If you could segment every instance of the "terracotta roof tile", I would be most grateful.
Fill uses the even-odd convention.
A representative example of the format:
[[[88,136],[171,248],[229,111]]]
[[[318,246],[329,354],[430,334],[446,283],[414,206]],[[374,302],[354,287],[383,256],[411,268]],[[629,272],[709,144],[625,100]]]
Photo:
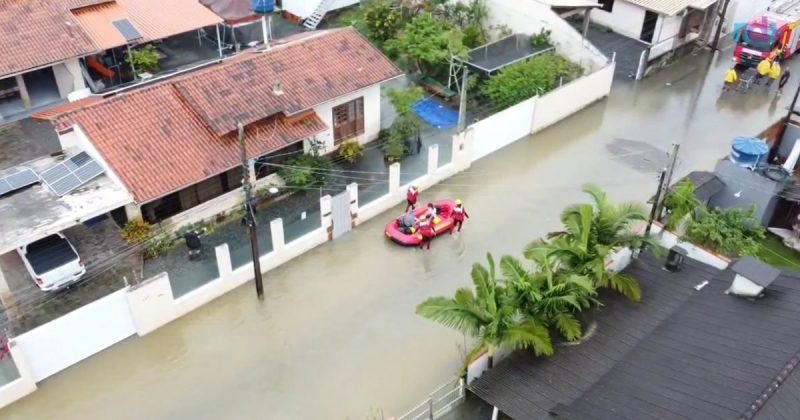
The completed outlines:
[[[277,113],[291,114],[400,75],[401,71],[355,30],[350,28],[318,33],[258,55],[250,55],[213,69],[197,77],[188,78],[176,83],[177,87],[213,131],[220,135],[235,129],[237,120],[247,124]],[[271,94],[274,83],[280,83],[284,95]]]
[[[246,114],[242,120],[246,125],[248,155],[253,159],[324,131],[327,127],[313,111],[306,117],[289,118],[284,114],[297,114],[316,105],[373,85],[400,74],[397,68],[353,30],[337,30],[303,38],[259,56],[247,53],[233,59],[231,64],[223,64],[162,82],[153,86],[130,91],[56,117],[57,130],[62,130],[76,123],[83,130],[114,171],[132,193],[137,203],[145,203],[235,167],[239,162],[236,122],[237,114],[220,111],[228,107],[241,108]],[[261,81],[262,76],[270,80],[281,80],[285,94],[278,97],[272,93],[271,84]],[[324,52],[325,47],[335,50],[334,54]]]
[[[0,63],[0,77],[59,62],[71,58],[87,55],[97,50],[92,41],[76,22],[69,11],[69,0],[0,0]]]
[[[72,102],[65,103],[49,109],[37,112],[31,116],[32,119],[46,121],[54,120],[61,115],[73,112],[96,102],[102,101],[102,97],[92,96]]]
[[[216,137],[186,106],[171,84],[163,84],[114,97],[62,118],[66,118],[80,126],[113,170],[131,192],[136,203],[144,203],[163,196],[235,167],[239,164],[239,151],[236,133]],[[313,114],[303,120],[291,123],[279,118],[255,124],[246,128],[248,153],[250,158],[261,156],[325,130],[327,126]]]

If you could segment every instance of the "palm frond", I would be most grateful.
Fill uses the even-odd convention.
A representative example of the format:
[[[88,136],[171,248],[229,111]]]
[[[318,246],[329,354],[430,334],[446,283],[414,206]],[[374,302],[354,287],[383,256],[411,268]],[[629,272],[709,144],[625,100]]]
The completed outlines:
[[[554,351],[549,331],[546,327],[537,324],[529,321],[509,329],[508,333],[501,344],[501,347],[511,350],[527,349],[532,348],[537,356],[548,356],[552,355]]]
[[[424,318],[431,320],[464,333],[472,337],[477,337],[484,322],[480,313],[474,308],[462,305],[451,299],[440,297],[432,297],[419,304],[416,309],[416,313]]]
[[[619,292],[632,301],[637,302],[641,301],[641,290],[637,281],[633,278],[629,276],[618,274],[607,275],[608,280],[607,282],[609,287]]]
[[[530,276],[528,271],[524,268],[519,260],[514,257],[506,255],[501,258],[500,263],[500,267],[504,277],[507,282],[527,282]]]
[[[490,277],[490,272],[480,264],[476,263],[472,266],[471,277],[475,288],[476,300],[480,302],[488,312],[495,313],[497,309],[496,307],[495,290],[494,279]]]
[[[564,338],[569,341],[574,341],[579,340],[582,336],[582,331],[580,322],[571,314],[567,313],[559,313],[553,317],[553,322],[555,326]]]

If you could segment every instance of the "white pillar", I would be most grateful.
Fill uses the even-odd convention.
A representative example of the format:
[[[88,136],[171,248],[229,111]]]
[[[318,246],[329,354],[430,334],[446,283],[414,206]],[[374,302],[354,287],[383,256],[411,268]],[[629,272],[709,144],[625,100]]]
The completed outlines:
[[[21,99],[25,108],[27,109],[31,108],[32,105],[28,90],[24,80],[23,75],[20,74],[15,76],[16,83],[19,88],[19,91]]]
[[[358,183],[352,183],[347,186],[347,190],[349,197],[350,207],[350,211],[351,215],[356,215],[358,212],[359,203],[358,200]]]
[[[401,163],[397,162],[390,165],[389,170],[389,193],[393,195],[400,192],[400,164]]]
[[[499,409],[497,407],[493,407],[492,418],[492,420],[497,420],[498,418],[499,413]]]
[[[15,315],[16,309],[16,302],[8,284],[1,265],[0,266],[0,300],[2,304],[10,318]]]
[[[215,247],[215,251],[218,268],[219,275],[221,280],[225,281],[232,278],[232,264],[229,249],[227,242]]]
[[[329,231],[332,227],[332,198],[330,195],[326,195],[320,198],[321,227]]]
[[[284,232],[284,228],[283,223],[281,218],[277,218],[270,222],[271,237],[272,239],[273,251],[278,252],[283,251],[285,247]]]
[[[141,209],[142,208],[134,203],[130,203],[124,206],[125,211],[128,221],[137,220],[143,220]]]
[[[262,31],[263,41],[265,45],[268,45],[269,39],[266,16],[262,15],[261,19],[261,23]]]
[[[222,44],[221,42],[219,24],[215,24],[216,32],[216,36],[218,44],[218,53],[220,58],[224,57],[223,56]]]
[[[428,151],[427,174],[432,176],[438,168],[438,150],[439,152],[438,143],[433,145],[429,146]]]

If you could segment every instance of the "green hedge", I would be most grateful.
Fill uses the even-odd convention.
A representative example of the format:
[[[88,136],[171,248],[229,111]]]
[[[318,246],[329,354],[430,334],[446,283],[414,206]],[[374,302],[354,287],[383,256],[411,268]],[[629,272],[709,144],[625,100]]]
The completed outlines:
[[[483,93],[497,110],[502,110],[535,96],[549,92],[559,86],[559,80],[563,78],[564,84],[579,77],[583,74],[583,69],[578,65],[556,54],[544,54],[522,63],[511,65],[489,80],[483,87]]]

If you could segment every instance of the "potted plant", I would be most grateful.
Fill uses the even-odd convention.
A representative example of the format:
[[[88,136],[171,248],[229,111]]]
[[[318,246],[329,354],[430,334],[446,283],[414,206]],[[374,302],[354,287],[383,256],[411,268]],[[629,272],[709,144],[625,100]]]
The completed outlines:
[[[349,163],[355,163],[359,158],[363,156],[364,152],[364,146],[356,141],[348,141],[340,145],[338,152],[339,156]]]
[[[146,73],[155,73],[159,68],[158,64],[159,60],[159,55],[154,46],[149,44],[137,50],[130,50],[129,54],[125,57],[125,62],[131,66],[137,74]]]

